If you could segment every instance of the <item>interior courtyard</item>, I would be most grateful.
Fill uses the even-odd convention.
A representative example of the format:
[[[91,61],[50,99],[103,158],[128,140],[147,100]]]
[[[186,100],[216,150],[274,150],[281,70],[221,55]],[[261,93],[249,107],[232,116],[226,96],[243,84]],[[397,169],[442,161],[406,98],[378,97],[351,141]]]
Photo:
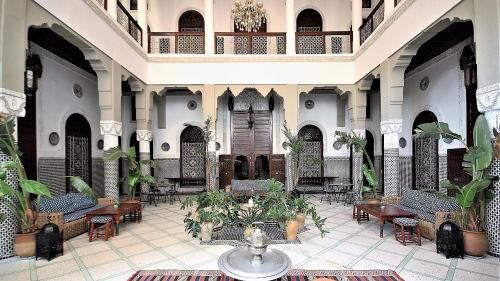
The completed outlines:
[[[0,280],[397,280],[496,280],[500,279],[500,1],[494,0],[0,0]]]

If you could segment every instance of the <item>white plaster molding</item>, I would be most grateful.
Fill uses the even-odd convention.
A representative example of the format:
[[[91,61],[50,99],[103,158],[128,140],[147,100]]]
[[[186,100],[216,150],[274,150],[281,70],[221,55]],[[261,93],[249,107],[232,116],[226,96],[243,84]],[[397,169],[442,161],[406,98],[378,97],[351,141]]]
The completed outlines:
[[[148,142],[152,141],[152,131],[148,130],[136,130],[137,141],[141,142],[142,141]]]
[[[496,83],[480,88],[476,91],[477,102],[479,112],[486,112],[496,110],[500,110],[500,83]]]
[[[380,123],[381,129],[381,133],[385,135],[385,134],[389,134],[398,133],[398,134],[402,132],[402,119],[389,119],[385,120]]]
[[[0,88],[0,114],[9,116],[24,117],[26,113],[25,108],[26,102],[26,98],[25,94],[4,88]]]
[[[104,120],[100,121],[100,126],[101,134],[105,136],[107,135],[114,136],[121,136],[122,132],[122,123],[117,121],[111,120]]]
[[[384,145],[383,149],[389,148],[390,149],[399,149],[399,140],[400,134],[402,131],[402,119],[387,119],[389,120],[385,120],[380,123],[381,127],[381,132],[384,136]]]

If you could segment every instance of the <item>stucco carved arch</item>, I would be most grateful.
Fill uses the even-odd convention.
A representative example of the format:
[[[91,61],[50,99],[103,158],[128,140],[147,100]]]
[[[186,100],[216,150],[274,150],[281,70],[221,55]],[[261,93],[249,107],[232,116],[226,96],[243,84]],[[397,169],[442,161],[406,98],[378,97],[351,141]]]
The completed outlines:
[[[179,22],[180,18],[185,12],[192,11],[198,12],[203,18],[205,21],[205,15],[204,10],[201,9],[197,7],[190,6],[184,8],[179,11],[174,19],[175,19],[174,26],[175,26],[175,30],[180,31],[179,28]]]
[[[326,130],[322,124],[316,121],[312,120],[306,120],[298,124],[298,132],[304,127],[308,125],[312,125],[318,128],[322,132],[323,138],[323,154],[326,154],[328,146],[328,136]]]
[[[305,4],[307,5],[302,5],[298,10],[297,8],[294,18],[294,25],[296,26],[296,24],[298,16],[301,12],[307,9],[311,9],[314,10],[319,13],[322,19],[322,29],[325,30],[325,26],[327,26],[328,19],[327,18],[321,8],[315,5],[309,4]],[[295,28],[296,29],[297,27],[295,27]]]
[[[177,149],[176,148],[175,154],[180,157],[180,151],[181,147],[180,142],[180,138],[182,133],[186,127],[187,126],[182,125],[177,128],[177,129],[175,141]],[[199,127],[201,130],[204,126],[203,122],[199,121],[192,121],[194,120],[186,122],[184,123],[192,126]]]
[[[65,133],[66,135],[66,123],[69,117],[74,114],[78,114],[84,117],[87,121],[90,127],[92,137],[97,136],[102,137],[99,127],[95,130],[97,131],[93,130],[93,123],[90,117],[88,116],[92,115],[83,108],[79,106],[71,106],[71,107],[63,112],[63,113],[56,122],[58,122],[58,130],[60,137],[61,135],[61,140],[59,144],[64,148],[66,144]],[[45,138],[45,135],[40,137]]]

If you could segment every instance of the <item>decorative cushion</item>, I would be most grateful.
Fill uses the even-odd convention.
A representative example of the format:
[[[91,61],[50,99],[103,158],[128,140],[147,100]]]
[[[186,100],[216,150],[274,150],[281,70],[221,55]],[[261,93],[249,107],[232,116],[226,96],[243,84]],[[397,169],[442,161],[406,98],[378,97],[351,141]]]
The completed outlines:
[[[408,218],[396,218],[392,221],[396,224],[406,226],[416,226],[418,223],[418,221],[414,219]]]
[[[73,205],[72,198],[66,194],[66,195],[55,197],[44,197],[40,198],[39,203],[37,199],[32,202],[38,212],[62,212],[66,214],[72,213],[75,210]]]
[[[415,209],[434,214],[440,211],[449,212],[453,212],[461,210],[454,198],[446,197],[442,198],[438,195],[430,193],[417,190],[408,190],[403,193],[401,201],[401,205],[409,207]]]
[[[74,211],[81,210],[95,206],[96,204],[92,199],[81,193],[70,193],[66,195],[68,196],[72,199],[73,207]]]
[[[106,223],[112,221],[112,216],[108,216],[104,215],[102,216],[96,216],[92,217],[91,221],[94,223]]]
[[[405,206],[401,204],[397,204],[393,206],[395,206],[400,209],[404,211],[405,211],[416,214],[419,219],[427,221],[433,223],[436,221],[435,215],[431,213],[429,213],[425,211],[420,210]]]

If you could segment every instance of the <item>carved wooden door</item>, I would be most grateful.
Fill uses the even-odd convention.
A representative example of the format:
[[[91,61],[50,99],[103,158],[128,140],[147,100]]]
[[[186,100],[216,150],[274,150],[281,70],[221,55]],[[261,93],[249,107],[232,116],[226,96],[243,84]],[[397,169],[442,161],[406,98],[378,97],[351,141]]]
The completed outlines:
[[[274,154],[270,155],[270,178],[274,178],[274,179],[283,183],[285,183],[285,177],[286,179],[285,172],[286,163],[285,160],[285,156],[282,154]]]
[[[219,176],[219,187],[222,189],[226,187],[224,186],[231,185],[231,180],[233,179],[234,175],[234,163],[232,155],[219,155],[219,163],[223,163],[220,169]]]

